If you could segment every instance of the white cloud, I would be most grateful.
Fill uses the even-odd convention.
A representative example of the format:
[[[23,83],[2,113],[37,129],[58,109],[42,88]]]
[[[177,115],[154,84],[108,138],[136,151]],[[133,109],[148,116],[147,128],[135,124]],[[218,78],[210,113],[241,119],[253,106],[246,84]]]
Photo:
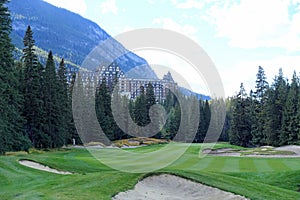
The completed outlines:
[[[151,22],[154,24],[161,25],[163,29],[166,29],[174,31],[190,37],[195,40],[197,39],[195,36],[195,35],[198,31],[194,26],[186,24],[182,25],[174,21],[173,19],[169,18],[156,18]]]
[[[176,5],[177,8],[182,9],[189,9],[193,8],[198,9],[202,9],[204,7],[205,3],[204,1],[198,0],[186,0],[185,2],[179,3]]]
[[[107,0],[103,2],[100,4],[100,8],[103,15],[104,14],[112,13],[116,15],[118,14],[118,8],[116,4],[115,0]]]
[[[289,7],[296,4],[299,0],[242,0],[238,3],[233,3],[229,1],[222,1],[214,2],[203,17],[205,19],[211,23],[216,27],[218,37],[225,37],[229,39],[230,46],[244,48],[269,47],[278,47],[283,48],[289,51],[295,51],[300,49],[300,36],[299,38],[300,30],[300,19],[299,4],[295,11],[299,11],[291,16],[289,12]]]
[[[64,8],[71,11],[79,14],[83,16],[86,14],[87,8],[87,4],[86,6],[85,0],[44,0],[44,1],[49,3],[58,7]]]
[[[278,75],[279,68],[283,69],[284,76],[290,80],[292,76],[294,70],[296,70],[299,65],[300,56],[279,56],[272,59],[266,60],[244,61],[236,63],[233,67],[220,70],[220,74],[223,80],[223,83],[225,87],[226,95],[230,96],[236,93],[238,90],[241,82],[243,82],[248,94],[249,94],[250,90],[255,90],[255,85],[256,75],[258,70],[258,66],[262,66],[264,68],[269,84],[273,83],[273,78],[274,80],[275,75]],[[296,71],[299,75],[300,70]]]
[[[150,4],[155,4],[155,0],[148,0],[147,2]]]

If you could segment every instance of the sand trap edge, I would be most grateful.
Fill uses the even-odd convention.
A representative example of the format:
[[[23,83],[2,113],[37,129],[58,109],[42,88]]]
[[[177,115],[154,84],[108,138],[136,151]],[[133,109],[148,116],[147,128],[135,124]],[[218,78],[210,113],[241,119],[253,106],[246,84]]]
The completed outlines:
[[[57,174],[64,175],[68,175],[73,174],[73,173],[65,171],[61,171],[56,169],[50,168],[50,167],[34,161],[30,160],[19,160],[19,164],[20,164],[27,167],[35,169],[42,171],[44,171]]]
[[[143,176],[134,187],[135,188],[122,192],[120,192],[112,196],[112,200],[125,200],[142,199],[146,200],[161,199],[174,199],[178,200],[180,199],[197,200],[218,199],[222,198],[228,200],[250,200],[246,197],[214,187],[201,183],[195,180],[190,179],[173,173],[154,173],[154,174]],[[194,189],[187,191],[184,190],[188,189],[192,188],[186,188],[192,186],[189,184],[193,184]],[[167,185],[167,190],[159,190],[163,187]],[[184,196],[179,197],[175,195],[179,195],[185,192]],[[160,178],[163,177],[163,184],[159,183],[162,179]],[[155,181],[149,182],[148,183],[149,179],[154,179]],[[179,186],[178,183],[174,188],[174,183],[177,183],[180,182]],[[198,188],[202,188],[200,192]],[[207,192],[208,189],[211,192]],[[171,190],[172,192],[168,194]]]

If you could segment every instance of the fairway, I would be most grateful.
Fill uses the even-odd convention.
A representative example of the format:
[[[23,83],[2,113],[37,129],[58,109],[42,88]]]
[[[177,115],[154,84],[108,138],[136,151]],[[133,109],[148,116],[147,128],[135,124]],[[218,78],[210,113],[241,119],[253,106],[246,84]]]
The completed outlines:
[[[207,156],[203,158],[199,158],[199,152],[201,148],[201,144],[192,144],[190,147],[185,144],[174,143],[169,145],[167,154],[156,157],[145,159],[140,159],[132,158],[128,155],[143,155],[161,151],[167,145],[156,145],[123,150],[127,154],[121,154],[111,149],[93,149],[93,157],[87,149],[64,149],[55,151],[34,153],[33,154],[17,156],[0,156],[0,193],[1,199],[109,199],[116,194],[134,187],[137,182],[144,177],[154,174],[167,173],[173,174],[244,196],[251,199],[300,199],[299,189],[300,171],[300,162],[299,158],[268,158]],[[178,159],[170,165],[149,173],[129,173],[116,170],[99,162],[100,156],[105,157],[110,157],[114,165],[127,169],[133,165],[138,169],[140,167],[150,169],[154,168],[162,162],[166,158],[170,157],[182,146],[188,147],[184,154]],[[59,170],[74,172],[70,175],[59,175],[33,169],[23,166],[17,162],[21,159],[33,160]],[[217,144],[215,148],[229,147],[240,148],[226,144]]]

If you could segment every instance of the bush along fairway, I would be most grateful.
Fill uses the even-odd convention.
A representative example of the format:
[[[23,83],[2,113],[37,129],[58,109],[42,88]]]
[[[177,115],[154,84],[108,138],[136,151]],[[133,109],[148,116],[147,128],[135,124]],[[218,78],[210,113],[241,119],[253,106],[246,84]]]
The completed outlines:
[[[169,173],[186,178],[227,191],[244,196],[250,199],[281,199],[300,199],[299,187],[300,173],[300,163],[299,158],[270,158],[207,156],[203,158],[199,158],[199,152],[203,144],[192,144],[182,156],[172,164],[162,169],[149,173],[127,173],[118,171],[106,166],[93,157],[87,150],[83,148],[55,150],[46,152],[40,151],[33,151],[29,154],[11,154],[8,156],[0,156],[0,193],[1,199],[104,199],[108,200],[117,193],[131,189],[143,177],[150,176],[154,174]],[[20,165],[18,161],[23,159],[35,161],[59,170],[72,172],[74,174],[68,175],[61,175],[33,169]],[[124,151],[132,152],[136,153],[153,152],[162,148],[167,144],[156,144],[158,145],[144,146],[133,149],[124,149]],[[226,144],[217,144],[214,148],[222,148],[245,149],[239,147]],[[99,148],[98,151],[104,154],[110,154],[111,159],[115,159],[113,152],[108,149]],[[172,143],[170,147],[175,149],[179,146],[188,144]],[[152,165],[156,165],[155,161]]]

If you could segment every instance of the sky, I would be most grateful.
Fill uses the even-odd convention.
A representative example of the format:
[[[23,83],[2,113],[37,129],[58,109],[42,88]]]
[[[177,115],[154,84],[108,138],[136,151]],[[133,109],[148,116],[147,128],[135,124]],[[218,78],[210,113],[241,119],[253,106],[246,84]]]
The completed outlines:
[[[95,22],[113,37],[126,31],[142,28],[161,28],[175,31],[192,39],[201,46],[213,61],[221,77],[226,96],[235,95],[239,89],[240,84],[242,81],[249,94],[250,89],[255,89],[255,83],[258,66],[263,66],[270,84],[281,67],[285,76],[290,79],[295,69],[299,76],[300,68],[300,0],[234,0],[230,1],[218,0],[43,0],[59,7],[63,7]],[[150,63],[166,65],[180,73],[190,72],[188,64],[172,55],[166,55],[162,53],[148,51],[150,52],[135,52],[143,56]],[[202,93],[209,93],[204,79],[214,77],[207,77],[201,78],[194,73],[190,73],[186,76],[190,86],[194,91]]]

